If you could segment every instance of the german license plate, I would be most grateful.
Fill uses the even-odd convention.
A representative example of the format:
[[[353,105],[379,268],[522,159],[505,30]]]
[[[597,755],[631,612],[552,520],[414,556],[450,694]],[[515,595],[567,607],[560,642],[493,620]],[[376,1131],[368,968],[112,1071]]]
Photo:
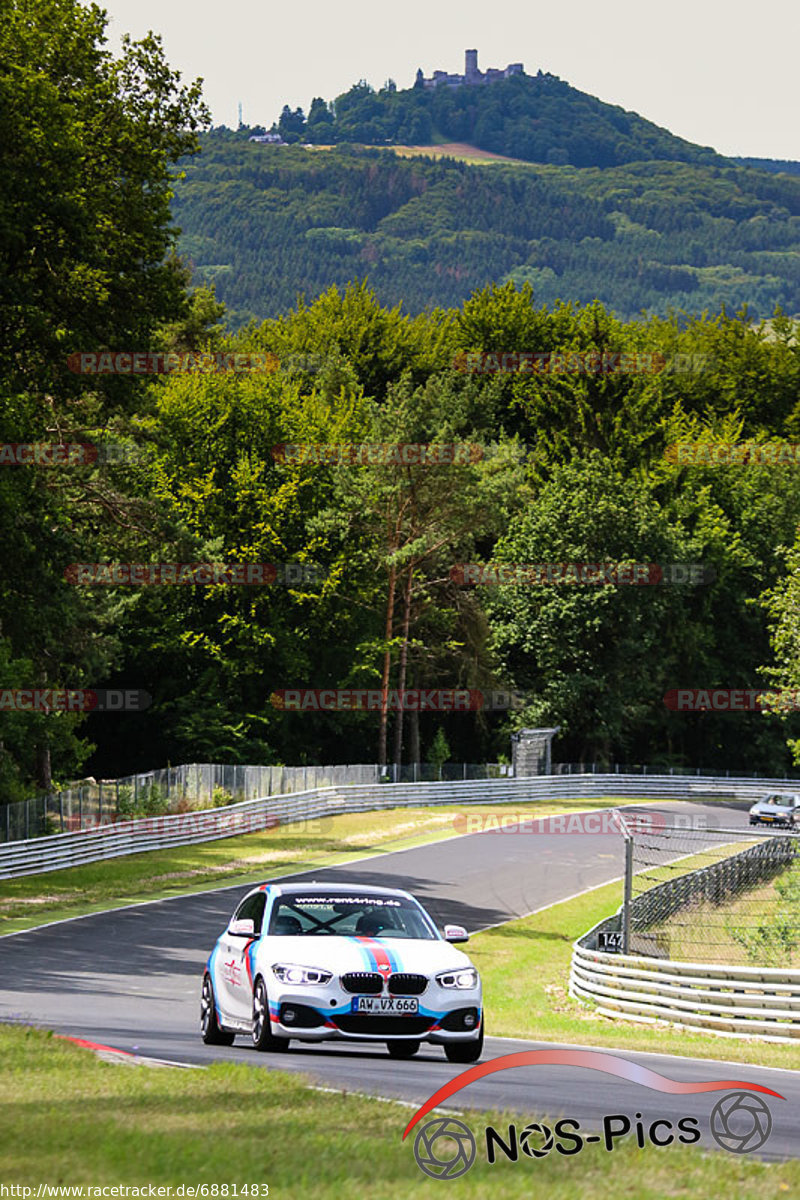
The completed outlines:
[[[360,996],[354,998],[352,1002],[352,1011],[356,1013],[376,1015],[418,1015],[418,999],[414,997],[390,997]]]

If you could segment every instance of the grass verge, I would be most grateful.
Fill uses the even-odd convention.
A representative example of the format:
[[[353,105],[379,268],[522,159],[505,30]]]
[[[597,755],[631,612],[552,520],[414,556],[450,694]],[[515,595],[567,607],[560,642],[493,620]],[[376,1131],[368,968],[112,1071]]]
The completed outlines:
[[[550,907],[541,912],[471,937],[468,952],[481,972],[486,998],[488,1034],[609,1047],[619,1049],[723,1060],[800,1070],[800,1045],[733,1039],[675,1029],[665,1022],[642,1024],[608,1018],[567,994],[572,943],[596,923],[617,911],[620,903],[620,884],[602,886],[574,899]]]
[[[441,1200],[443,1183],[425,1177],[414,1161],[411,1137],[401,1141],[410,1108],[351,1095],[324,1093],[308,1088],[300,1076],[235,1064],[217,1064],[206,1070],[152,1069],[101,1062],[89,1052],[36,1030],[0,1027],[0,1148],[3,1182],[37,1188],[38,1184],[158,1186],[199,1185],[239,1185],[268,1184],[270,1200],[293,1200],[312,1195],[318,1200],[384,1195],[396,1200]],[[444,1185],[448,1196],[464,1200],[491,1195],[493,1200],[545,1194],[552,1200],[624,1196],[636,1200],[723,1195],[759,1200],[800,1191],[800,1163],[768,1164],[686,1146],[638,1149],[630,1137],[617,1143],[611,1154],[594,1144],[570,1159],[554,1153],[543,1159],[487,1164],[482,1132],[488,1123],[504,1128],[501,1115],[471,1113],[463,1116],[477,1137],[479,1153],[469,1173]]]
[[[62,870],[3,881],[0,902],[0,936],[44,923],[144,900],[154,900],[229,885],[254,883],[263,879],[343,863],[372,854],[405,849],[453,836],[464,829],[465,820],[482,811],[478,806],[454,806],[401,808],[312,819],[242,836],[126,856]],[[503,815],[540,817],[647,802],[642,800],[609,798],[604,801],[578,800],[490,806],[491,815],[500,819]]]

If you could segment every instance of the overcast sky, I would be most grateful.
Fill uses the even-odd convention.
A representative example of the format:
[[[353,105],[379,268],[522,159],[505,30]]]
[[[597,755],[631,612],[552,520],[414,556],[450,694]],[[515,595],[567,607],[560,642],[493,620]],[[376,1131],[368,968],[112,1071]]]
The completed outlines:
[[[215,124],[237,125],[237,103],[242,102],[245,124],[272,124],[284,103],[307,110],[313,95],[329,100],[363,77],[377,88],[392,77],[400,88],[410,86],[419,65],[427,76],[435,69],[462,71],[464,48],[477,48],[481,69],[521,60],[529,74],[547,70],[590,94],[632,110],[683,137],[726,154],[800,159],[800,69],[800,5],[797,0],[672,0],[657,7],[649,0],[571,0],[559,7],[527,4],[520,0],[407,0],[395,4],[372,0],[306,0],[265,3],[252,0],[98,0],[109,11],[111,47],[116,49],[123,31],[139,37],[150,29],[162,34],[170,63],[189,80],[201,75]]]

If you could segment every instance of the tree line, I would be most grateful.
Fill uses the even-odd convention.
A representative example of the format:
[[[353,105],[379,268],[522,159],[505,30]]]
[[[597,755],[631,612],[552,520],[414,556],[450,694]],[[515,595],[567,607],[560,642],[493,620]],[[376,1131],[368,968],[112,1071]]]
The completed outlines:
[[[179,247],[197,282],[214,286],[234,327],[292,308],[299,292],[313,297],[334,284],[341,289],[352,279],[367,277],[380,300],[391,307],[400,301],[413,314],[439,305],[456,307],[488,282],[531,282],[538,301],[552,306],[563,298],[585,304],[597,299],[629,319],[645,309],[665,316],[672,310],[737,312],[747,303],[753,318],[768,317],[778,304],[789,313],[800,312],[800,179],[737,167],[658,161],[605,169],[467,164],[456,160],[404,159],[389,151],[340,147],[332,151],[250,144],[244,135],[216,131],[202,135],[202,153],[184,164],[185,178],[176,184],[173,212],[183,231]]]
[[[195,286],[175,250],[169,195],[207,117],[197,85],[183,85],[169,68],[157,38],[125,44],[118,58],[103,49],[103,15],[68,0],[51,0],[31,25],[29,6],[17,3],[0,32],[0,105],[9,135],[0,151],[2,195],[15,197],[0,227],[2,310],[0,373],[0,446],[94,446],[103,451],[58,464],[0,463],[0,799],[9,801],[87,772],[106,777],[181,761],[292,763],[498,758],[517,727],[559,725],[556,757],[780,773],[800,751],[797,718],[790,704],[767,711],[680,711],[667,698],[676,690],[772,688],[791,697],[800,676],[797,462],[789,456],[714,457],[713,446],[800,442],[798,322],[776,309],[760,324],[745,312],[621,317],[601,302],[546,302],[530,281],[479,284],[459,302],[410,312],[381,298],[352,261],[352,279],[233,329],[211,287]],[[493,196],[464,165],[399,164],[392,158],[336,160],[344,196],[331,189],[325,161],[252,157],[253,193],[289,237],[309,196],[330,222],[381,223],[418,204],[420,224],[445,208],[456,225],[460,207],[425,203],[446,180],[461,181],[464,221],[481,222]],[[286,692],[450,693],[518,694],[518,709],[293,708],[280,701]],[[79,564],[270,564],[275,576],[246,587],[229,582],[149,585],[86,581]],[[468,582],[464,564],[513,567],[572,564],[659,567],[647,583]],[[138,690],[152,699],[144,712],[21,711],[12,696],[31,690]],[[526,238],[555,242],[560,210],[540,178],[503,182]],[[223,222],[232,208],[218,161],[199,158],[210,189],[206,209]],[[587,229],[612,217],[594,195],[574,210]],[[721,207],[734,202],[726,169],[705,179]],[[136,351],[173,365],[157,375],[135,372]],[[296,172],[307,172],[296,206],[281,210]],[[52,45],[70,45],[69,88]],[[747,203],[774,205],[758,178]],[[700,577],[671,572],[673,564],[703,567]],[[386,447],[439,447],[416,457]],[[686,456],[674,447],[699,444],[709,452]]]

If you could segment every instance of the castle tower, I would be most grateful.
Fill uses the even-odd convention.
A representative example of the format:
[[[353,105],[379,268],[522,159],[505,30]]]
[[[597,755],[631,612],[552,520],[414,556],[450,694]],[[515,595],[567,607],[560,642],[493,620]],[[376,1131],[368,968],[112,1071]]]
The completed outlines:
[[[478,51],[475,49],[467,49],[465,52],[465,82],[469,83],[475,81],[480,77],[480,73],[478,69]]]

